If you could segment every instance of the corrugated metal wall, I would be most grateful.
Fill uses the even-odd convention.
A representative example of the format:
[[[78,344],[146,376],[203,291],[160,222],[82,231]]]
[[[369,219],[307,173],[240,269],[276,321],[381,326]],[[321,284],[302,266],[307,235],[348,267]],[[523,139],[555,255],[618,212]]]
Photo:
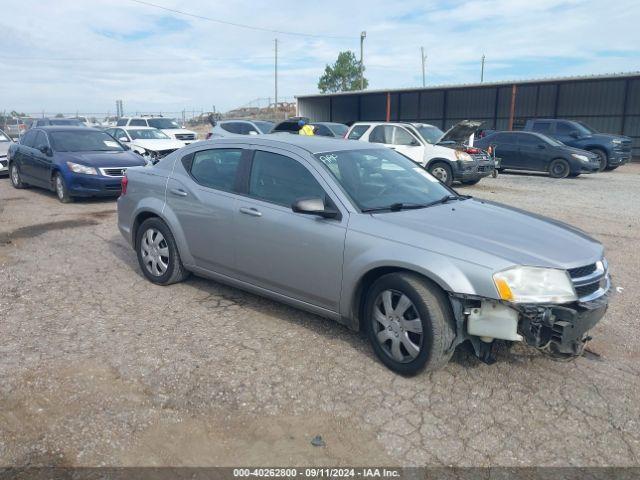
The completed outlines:
[[[527,119],[536,117],[567,118],[583,121],[602,132],[628,135],[634,139],[634,155],[640,158],[640,76],[561,80],[555,82],[536,82],[516,84],[514,128],[520,128]],[[412,91],[390,91],[390,121],[412,121],[429,123],[445,129],[463,119],[484,120],[486,128],[507,129],[509,124],[512,92],[512,84],[424,89]],[[298,98],[298,114],[314,121],[333,121],[346,123],[356,121],[385,121],[387,112],[387,92]]]

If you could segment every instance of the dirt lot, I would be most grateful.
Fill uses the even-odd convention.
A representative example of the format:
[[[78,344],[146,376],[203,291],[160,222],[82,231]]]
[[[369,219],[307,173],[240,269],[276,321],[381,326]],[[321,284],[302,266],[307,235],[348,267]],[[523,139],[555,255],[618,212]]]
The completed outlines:
[[[99,200],[63,205],[43,190],[13,190],[7,179],[0,179],[0,465],[457,465],[461,466],[516,465],[639,465],[640,449],[640,364],[638,300],[640,296],[640,164],[607,173],[561,181],[533,175],[502,175],[463,192],[500,201],[567,221],[593,234],[605,244],[618,293],[603,321],[595,328],[588,356],[569,362],[557,362],[523,346],[501,352],[495,366],[483,365],[462,348],[443,371],[406,378],[393,374],[376,361],[365,340],[337,324],[198,277],[170,287],[156,287],[141,277],[134,254],[116,229],[115,202]],[[310,439],[319,433],[327,446],[312,447]]]

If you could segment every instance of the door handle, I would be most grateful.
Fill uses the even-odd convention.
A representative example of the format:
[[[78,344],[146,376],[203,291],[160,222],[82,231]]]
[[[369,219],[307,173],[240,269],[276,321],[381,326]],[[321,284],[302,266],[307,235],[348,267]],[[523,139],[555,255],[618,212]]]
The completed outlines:
[[[254,208],[245,207],[241,207],[239,210],[241,213],[256,217],[261,217],[262,213],[256,209]]]
[[[170,191],[172,194],[177,196],[184,197],[188,196],[188,193],[185,191],[184,190],[175,188],[176,189],[171,189]]]

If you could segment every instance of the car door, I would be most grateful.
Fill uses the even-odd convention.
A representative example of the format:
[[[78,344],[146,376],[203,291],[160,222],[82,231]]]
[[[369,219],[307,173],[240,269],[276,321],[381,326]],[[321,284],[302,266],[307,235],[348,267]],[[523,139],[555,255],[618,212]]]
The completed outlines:
[[[35,170],[34,166],[35,160],[33,152],[38,130],[29,130],[20,140],[20,145],[17,151],[18,153],[13,160],[17,165],[24,180],[33,183],[37,183],[37,180],[34,181]]]
[[[34,141],[34,147],[32,151],[33,158],[32,162],[33,174],[33,179],[38,181],[41,186],[51,187],[51,173],[53,162],[53,158],[45,153],[46,149],[50,148],[50,144],[48,139],[46,133],[42,131],[38,131]]]
[[[425,147],[418,139],[405,128],[398,126],[392,126],[391,148],[410,158],[415,162],[422,165],[424,164]]]
[[[261,146],[256,148],[251,163],[251,167],[246,185],[247,195],[238,201],[238,210],[235,222],[237,254],[237,267],[242,280],[273,292],[334,312],[339,312],[344,244],[348,217],[345,209],[331,193],[329,187],[315,168],[303,158],[283,150]],[[329,219],[293,212],[291,206],[295,200],[307,197],[323,197],[326,204],[331,204],[342,211],[339,219]]]
[[[239,146],[226,144],[223,148],[203,149],[185,156],[176,162],[173,173],[167,184],[166,203],[176,216],[184,233],[187,246],[196,266],[223,275],[235,276],[235,255],[234,226],[237,209],[238,174],[242,163],[250,151]]]
[[[547,158],[549,155],[547,145],[541,138],[534,134],[518,133],[514,134],[517,138],[519,154],[518,160],[519,168],[527,170],[542,171],[546,171]]]
[[[487,142],[495,148],[495,156],[500,159],[500,166],[503,168],[519,168],[520,161],[518,156],[519,156],[517,141],[513,133],[498,133],[487,138]]]

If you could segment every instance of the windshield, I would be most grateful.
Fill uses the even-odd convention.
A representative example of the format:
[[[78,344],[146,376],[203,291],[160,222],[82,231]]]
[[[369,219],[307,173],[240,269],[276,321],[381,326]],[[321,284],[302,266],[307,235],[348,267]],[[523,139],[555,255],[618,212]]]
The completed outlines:
[[[59,126],[83,126],[79,120],[73,119],[51,119],[49,122],[50,125]]]
[[[334,134],[335,135],[339,137],[344,137],[347,133],[349,129],[350,128],[345,125],[341,124],[338,123],[334,124],[328,123],[330,124],[325,124]]]
[[[383,208],[395,205],[419,206],[431,203],[452,195],[451,191],[414,162],[390,149],[372,149],[329,152],[314,155],[337,180],[355,204],[362,210]]]
[[[590,134],[594,134],[599,133],[599,132],[589,125],[583,122],[576,122],[585,129]]]
[[[141,129],[137,130],[127,130],[132,139],[168,139],[171,138],[159,130],[155,129]]]
[[[265,134],[269,133],[272,129],[274,125],[274,123],[265,121],[254,121],[255,126],[261,131],[261,133]]]
[[[181,127],[175,120],[163,118],[155,118],[151,119],[148,119],[148,126],[159,129],[180,129]]]
[[[104,132],[87,129],[79,129],[75,131],[49,132],[52,149],[59,152],[77,152],[100,151],[123,151],[122,146],[109,135]]]
[[[420,126],[414,126],[414,127],[422,137],[426,141],[431,144],[437,143],[444,134],[440,129],[434,126],[428,125],[422,125]]]

